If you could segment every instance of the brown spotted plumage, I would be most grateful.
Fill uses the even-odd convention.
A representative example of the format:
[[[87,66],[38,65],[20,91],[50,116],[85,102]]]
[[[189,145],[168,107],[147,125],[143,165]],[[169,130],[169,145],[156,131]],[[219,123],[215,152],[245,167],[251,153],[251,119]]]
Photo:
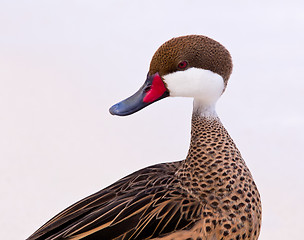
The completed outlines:
[[[261,206],[259,193],[253,180],[249,170],[246,165],[233,141],[226,130],[223,126],[218,118],[211,119],[193,115],[192,124],[191,146],[187,158],[183,162],[176,174],[185,188],[195,196],[197,196],[204,205],[202,212],[202,220],[194,226],[195,230],[202,239],[257,239],[260,231],[261,213]]]
[[[142,169],[120,180],[108,187],[76,203],[60,213],[31,235],[27,240],[54,240],[59,239],[110,240],[152,239],[171,240],[258,240],[261,224],[261,205],[259,193],[251,175],[239,151],[218,117],[209,109],[211,105],[205,106],[206,102],[199,99],[199,107],[193,110],[190,148],[185,160],[176,162],[159,164]],[[193,68],[202,70],[199,74],[207,74],[219,80],[207,71],[220,75],[223,87],[222,92],[225,88],[232,70],[232,61],[229,53],[220,43],[203,36],[191,35],[172,39],[161,46],[156,52],[152,59],[147,80],[144,86],[136,93],[135,97],[127,99],[110,110],[112,114],[127,115],[139,110],[131,104],[143,104],[138,99],[144,98],[147,94],[157,92],[157,98],[149,97],[156,101],[170,94],[170,89],[163,94],[164,84],[168,87],[165,80],[166,76],[179,71],[186,71]]]

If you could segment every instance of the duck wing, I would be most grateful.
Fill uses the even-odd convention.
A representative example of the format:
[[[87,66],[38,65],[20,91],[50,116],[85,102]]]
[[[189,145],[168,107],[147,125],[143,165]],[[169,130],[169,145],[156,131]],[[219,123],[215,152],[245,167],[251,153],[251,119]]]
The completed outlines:
[[[202,208],[200,201],[193,197],[186,191],[181,188],[179,182],[174,175],[182,161],[178,162],[159,164],[142,169],[118,181],[106,188],[74,204],[57,215],[49,221],[26,240],[80,239],[89,240],[104,239],[102,240],[118,239],[122,240],[129,239],[149,239],[166,235],[178,230],[191,228],[196,221],[200,218]]]

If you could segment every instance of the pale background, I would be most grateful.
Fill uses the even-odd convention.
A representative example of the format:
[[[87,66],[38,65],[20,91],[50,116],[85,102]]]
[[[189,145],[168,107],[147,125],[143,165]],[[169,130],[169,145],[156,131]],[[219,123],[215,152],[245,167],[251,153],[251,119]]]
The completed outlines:
[[[304,46],[304,1],[172,1],[156,0],[150,1],[36,0],[29,1],[0,0],[0,221],[1,239],[10,240],[24,239],[57,213],[78,200],[103,188],[122,177],[140,168],[157,163],[184,159],[189,145],[192,99],[165,99],[131,116],[122,118],[112,116],[107,112],[110,106],[136,91],[144,81],[152,55],[161,44],[173,37],[188,34],[203,34],[218,40],[230,50],[234,61],[234,70],[227,90],[217,106],[219,116],[239,147],[253,175],[261,193],[263,205],[263,222],[260,240],[299,240],[303,239],[304,189],[304,160],[302,154],[304,147]]]

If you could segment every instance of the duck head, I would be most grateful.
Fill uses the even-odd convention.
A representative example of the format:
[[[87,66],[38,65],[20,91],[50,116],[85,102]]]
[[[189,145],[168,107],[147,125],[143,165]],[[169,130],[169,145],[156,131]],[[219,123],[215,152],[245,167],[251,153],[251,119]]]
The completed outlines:
[[[132,96],[116,104],[110,108],[110,114],[123,116],[132,114],[153,103],[168,96],[177,97],[194,97],[194,107],[196,111],[204,109],[213,109],[217,100],[225,90],[229,78],[232,71],[232,62],[230,54],[226,48],[214,40],[204,36],[198,35],[189,35],[171,39],[161,45],[152,58],[149,71],[145,82],[141,88]]]

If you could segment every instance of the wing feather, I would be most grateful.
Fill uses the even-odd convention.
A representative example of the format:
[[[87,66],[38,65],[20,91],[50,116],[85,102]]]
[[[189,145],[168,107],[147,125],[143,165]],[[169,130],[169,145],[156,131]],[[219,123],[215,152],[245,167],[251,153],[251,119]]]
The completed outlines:
[[[175,163],[158,164],[138,171],[118,181],[112,185],[74,204],[54,217],[34,233],[28,240],[82,239],[87,240],[103,239],[104,240],[148,239],[163,236],[180,229],[188,229],[200,218],[201,203],[184,190],[179,187],[178,181],[173,175],[182,162],[173,162]]]

